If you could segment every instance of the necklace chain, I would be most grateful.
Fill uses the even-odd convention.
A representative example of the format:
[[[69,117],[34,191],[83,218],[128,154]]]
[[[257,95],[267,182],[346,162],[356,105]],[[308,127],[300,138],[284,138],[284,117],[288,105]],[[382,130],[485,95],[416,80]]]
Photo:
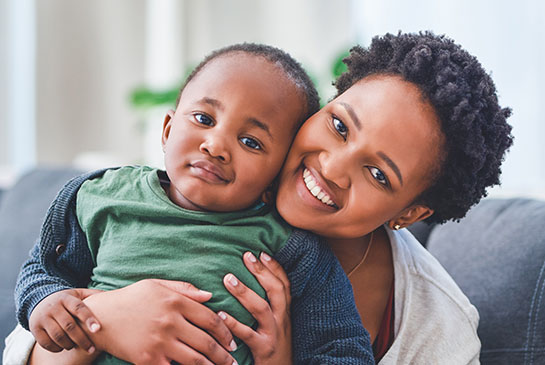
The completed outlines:
[[[365,261],[370,251],[371,246],[373,242],[374,234],[375,231],[374,230],[371,234],[368,245],[362,258],[358,264],[347,273],[347,277],[350,277]]]

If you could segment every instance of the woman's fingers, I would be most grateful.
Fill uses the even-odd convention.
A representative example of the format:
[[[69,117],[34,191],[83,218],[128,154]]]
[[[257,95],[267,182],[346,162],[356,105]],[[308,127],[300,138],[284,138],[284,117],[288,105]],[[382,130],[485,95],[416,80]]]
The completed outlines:
[[[244,263],[248,269],[256,278],[267,293],[272,309],[274,313],[280,313],[289,312],[291,298],[289,281],[285,272],[279,264],[268,255],[264,253],[261,254],[260,260],[257,260],[255,256],[250,252],[246,252],[243,256]]]
[[[212,363],[220,365],[232,365],[235,361],[233,357],[207,333],[199,329],[190,332],[180,332],[177,345],[170,349],[166,349],[167,356],[172,356],[172,359],[182,364],[189,363],[199,363],[197,359],[204,359],[208,358]],[[233,339],[229,349],[231,351],[236,349],[236,345]],[[178,317],[180,322],[184,322],[186,320],[182,317]],[[183,327],[183,323],[179,323],[177,327]],[[221,319],[216,315],[217,320],[221,322]],[[210,362],[202,362],[207,364]]]
[[[184,303],[180,303],[179,308],[180,313],[184,313],[179,317],[183,320],[186,320],[198,328],[193,331],[180,333],[179,339],[191,346],[195,343],[194,347],[200,351],[204,350],[208,353],[216,353],[220,352],[223,356],[227,354],[227,351],[234,351],[236,347],[232,334],[220,318],[213,311],[197,302],[187,299]],[[206,331],[209,335],[199,329]],[[180,328],[183,324],[179,324]]]
[[[255,347],[260,344],[257,342],[260,335],[256,332],[250,327],[245,325],[234,318],[225,312],[221,311],[217,314],[224,322],[234,335],[240,339],[245,343],[251,348]]]
[[[187,282],[161,279],[147,279],[153,282],[159,284],[165,287],[175,291],[188,297],[200,303],[206,302],[212,297],[212,293],[206,291],[200,290],[193,285]]]
[[[258,322],[260,330],[267,331],[273,331],[276,325],[272,310],[268,302],[262,298],[256,293],[249,289],[232,274],[230,273],[225,275],[223,280],[226,288],[250,313]]]

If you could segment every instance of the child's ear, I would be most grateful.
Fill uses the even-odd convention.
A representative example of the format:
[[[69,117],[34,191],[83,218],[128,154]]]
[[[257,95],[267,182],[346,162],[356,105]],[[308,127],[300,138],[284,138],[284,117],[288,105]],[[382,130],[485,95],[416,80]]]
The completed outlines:
[[[276,177],[262,194],[261,198],[264,203],[270,206],[274,206],[275,202],[276,194],[278,187],[278,181],[279,181],[278,177]]]
[[[172,122],[172,120],[174,116],[175,111],[173,110],[169,110],[165,116],[163,124],[162,137],[162,146],[163,152],[165,151],[165,147],[170,133]]]
[[[389,228],[395,230],[407,227],[419,221],[421,221],[431,216],[434,212],[434,210],[424,205],[419,204],[408,207],[404,210],[395,218],[390,220],[388,223]]]

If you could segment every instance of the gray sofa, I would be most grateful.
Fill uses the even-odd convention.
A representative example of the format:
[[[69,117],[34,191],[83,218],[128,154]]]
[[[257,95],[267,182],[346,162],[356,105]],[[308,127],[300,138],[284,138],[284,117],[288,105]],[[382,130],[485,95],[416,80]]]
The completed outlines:
[[[545,364],[545,202],[531,199],[485,199],[470,211],[467,217],[459,223],[450,223],[439,226],[417,224],[410,228],[415,235],[439,260],[479,310],[481,319],[478,332],[482,342],[481,363],[486,364]],[[56,193],[67,180],[78,174],[78,170],[63,168],[39,168],[21,177],[14,187],[6,191],[0,191],[0,245],[2,254],[0,258],[0,338],[4,338],[15,325],[13,297],[13,290],[17,274],[31,247],[38,236],[42,218]]]

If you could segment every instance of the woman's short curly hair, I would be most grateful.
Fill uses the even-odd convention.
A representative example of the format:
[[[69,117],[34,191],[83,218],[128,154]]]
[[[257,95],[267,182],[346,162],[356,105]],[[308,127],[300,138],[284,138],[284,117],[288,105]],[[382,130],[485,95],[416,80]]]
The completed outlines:
[[[431,185],[415,201],[434,209],[434,214],[427,219],[427,223],[442,223],[450,219],[458,220],[464,216],[470,208],[486,195],[487,187],[498,184],[505,153],[512,144],[511,126],[505,121],[511,114],[511,109],[500,107],[494,83],[477,59],[447,37],[427,32],[404,34],[389,34],[374,38],[368,48],[357,46],[351,49],[350,54],[344,61],[348,68],[335,82],[338,96],[360,80],[371,75],[396,75],[417,85],[425,98],[434,108],[439,119],[445,142],[443,155],[438,159],[442,162],[434,171]]]

